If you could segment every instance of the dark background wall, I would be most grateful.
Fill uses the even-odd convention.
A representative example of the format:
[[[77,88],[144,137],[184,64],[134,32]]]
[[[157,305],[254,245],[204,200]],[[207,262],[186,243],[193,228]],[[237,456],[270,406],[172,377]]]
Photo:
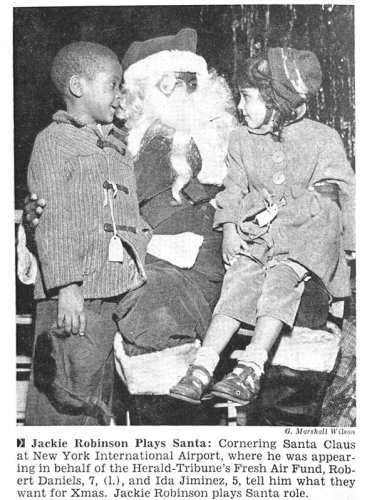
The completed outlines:
[[[354,106],[354,6],[290,5],[192,5],[188,6],[92,7],[72,7],[14,8],[14,98],[15,120],[14,140],[15,160],[15,197],[16,207],[21,207],[26,191],[26,170],[35,137],[50,121],[52,114],[62,105],[53,90],[49,77],[50,66],[54,56],[61,47],[72,41],[84,40],[102,43],[110,47],[121,57],[132,42],[162,35],[174,34],[184,27],[194,27],[198,33],[198,53],[205,57],[210,67],[214,67],[232,83],[240,57],[253,55],[269,46],[289,45],[296,48],[313,50],[319,56],[324,72],[323,87],[314,103],[310,106],[310,116],[336,128],[342,136],[348,156],[354,167],[354,141],[355,131]]]

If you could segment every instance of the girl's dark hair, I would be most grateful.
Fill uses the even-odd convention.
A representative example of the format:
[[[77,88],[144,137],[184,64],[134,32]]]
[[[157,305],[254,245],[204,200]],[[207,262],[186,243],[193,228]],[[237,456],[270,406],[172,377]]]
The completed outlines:
[[[247,59],[240,65],[236,75],[236,79],[239,89],[244,88],[257,88],[266,105],[267,111],[266,119],[270,119],[273,110],[275,110],[273,132],[279,141],[281,141],[281,133],[286,122],[293,120],[297,117],[297,111],[291,107],[289,103],[280,97],[274,92],[272,84],[272,76],[268,59],[266,55],[260,55],[253,58]]]

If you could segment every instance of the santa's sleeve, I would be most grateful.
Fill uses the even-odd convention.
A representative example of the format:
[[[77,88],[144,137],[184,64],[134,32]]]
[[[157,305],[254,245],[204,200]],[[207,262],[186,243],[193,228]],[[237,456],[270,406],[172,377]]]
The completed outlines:
[[[228,173],[223,182],[224,189],[217,194],[216,199],[216,205],[217,207],[214,220],[214,228],[219,229],[226,223],[232,223],[237,224],[239,215],[239,210],[241,202],[244,197],[248,192],[248,180],[241,152],[241,138],[238,130],[236,130],[230,136],[227,160]]]

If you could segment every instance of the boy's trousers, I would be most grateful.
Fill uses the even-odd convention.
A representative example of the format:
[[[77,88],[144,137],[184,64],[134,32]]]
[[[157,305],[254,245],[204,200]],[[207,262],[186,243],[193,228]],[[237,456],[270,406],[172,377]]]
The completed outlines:
[[[25,425],[33,426],[98,425],[108,424],[109,419],[109,410],[113,387],[114,362],[113,357],[113,339],[117,328],[111,317],[116,305],[117,299],[85,300],[86,332],[84,336],[76,335],[66,335],[63,330],[55,327],[57,316],[57,300],[41,301],[37,303],[33,363],[26,407]]]

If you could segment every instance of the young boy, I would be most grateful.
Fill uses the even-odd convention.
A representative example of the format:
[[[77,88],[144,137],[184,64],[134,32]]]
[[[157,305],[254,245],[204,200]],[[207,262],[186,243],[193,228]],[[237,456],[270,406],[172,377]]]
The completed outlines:
[[[87,332],[98,338],[103,335],[106,348],[112,347],[112,339],[116,329],[112,320],[113,309],[123,293],[142,284],[146,280],[143,265],[149,230],[139,215],[133,164],[126,151],[123,136],[111,123],[121,98],[120,89],[122,70],[117,57],[110,49],[99,44],[77,41],[66,46],[55,56],[51,74],[53,82],[65,101],[67,111],[58,111],[53,117],[53,123],[40,133],[36,139],[28,171],[29,191],[37,193],[48,202],[48,206],[35,232],[40,270],[35,286],[35,297],[39,302],[37,308],[36,337],[56,326],[69,336],[63,339],[63,348],[75,356],[79,348],[84,362],[73,364],[73,380],[88,378],[84,370],[103,371],[105,359],[101,359],[101,349]],[[46,400],[47,390],[39,383],[34,369],[35,388],[31,383],[28,397],[26,417],[26,425],[72,425],[90,422],[85,415],[69,415],[58,407],[49,394]],[[83,395],[89,395],[87,384]],[[57,356],[53,345],[53,357]],[[36,349],[36,360],[40,356]]]

